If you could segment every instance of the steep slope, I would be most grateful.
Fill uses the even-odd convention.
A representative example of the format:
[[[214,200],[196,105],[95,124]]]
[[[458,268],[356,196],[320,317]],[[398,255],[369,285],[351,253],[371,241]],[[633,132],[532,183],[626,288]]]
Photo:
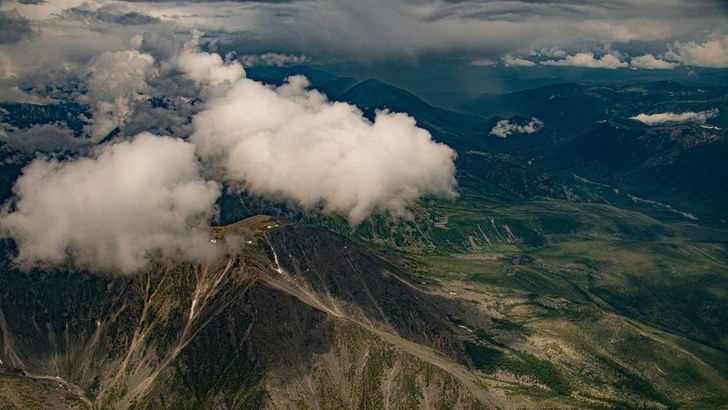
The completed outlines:
[[[463,360],[458,334],[465,333],[446,318],[456,310],[468,309],[457,303],[449,303],[414,288],[406,271],[387,258],[319,228],[253,221],[259,232],[254,242],[210,265],[177,264],[157,265],[134,277],[104,277],[66,270],[23,274],[8,267],[1,279],[0,332],[4,347],[0,357],[6,369],[14,369],[31,377],[46,377],[67,382],[70,391],[82,391],[100,407],[129,408],[180,408],[192,405],[204,408],[262,408],[267,407],[318,408],[336,404],[358,408],[380,408],[383,404],[418,403],[417,407],[473,408],[494,406],[504,398],[481,390],[475,383],[476,378],[457,362]]]
[[[296,224],[259,216],[213,231],[229,252],[209,264],[160,263],[133,277],[100,276],[67,268],[20,273],[7,264],[0,279],[0,338],[3,344],[0,378],[11,381],[0,392],[27,407],[60,390],[67,399],[58,408],[257,408],[324,409],[421,408],[425,409],[534,408],[663,408],[688,403],[722,403],[728,395],[728,382],[712,367],[654,331],[603,310],[609,303],[616,308],[618,295],[598,283],[577,286],[579,274],[599,278],[597,268],[574,263],[545,246],[537,258],[516,251],[524,243],[524,225],[512,217],[475,221],[466,215],[452,215],[452,228],[465,216],[470,227],[484,237],[482,227],[494,238],[464,254],[421,256],[413,273],[412,260],[361,245],[316,226]],[[706,361],[726,356],[720,351],[696,350]],[[45,381],[57,383],[55,391]],[[498,241],[495,235],[511,238]]]

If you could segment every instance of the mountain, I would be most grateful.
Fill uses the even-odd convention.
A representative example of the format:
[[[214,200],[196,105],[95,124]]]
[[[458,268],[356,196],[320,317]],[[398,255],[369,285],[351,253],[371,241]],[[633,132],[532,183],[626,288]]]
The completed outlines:
[[[669,112],[678,113],[690,111],[695,112],[718,109],[718,114],[710,123],[722,127],[728,122],[728,86],[689,86],[670,81],[659,81],[647,83],[622,83],[599,85],[591,85],[576,83],[560,83],[504,94],[484,94],[462,105],[462,109],[468,112],[484,116],[498,115],[506,118],[517,115],[529,118],[535,117],[542,121],[556,133],[560,141],[567,141],[580,135],[597,125],[601,121],[632,117],[644,113],[662,113]]]
[[[78,400],[104,407],[157,408],[270,408],[330,408],[340,406],[361,408],[404,407],[471,408],[491,408],[503,400],[477,386],[475,377],[459,363],[467,363],[460,340],[466,332],[447,318],[466,315],[472,323],[488,323],[488,318],[465,304],[421,291],[403,262],[319,228],[256,217],[227,228],[229,232],[257,232],[250,237],[254,243],[241,245],[214,263],[199,265],[183,263],[159,264],[134,277],[101,276],[67,270],[49,272],[36,270],[27,275],[7,270],[1,279],[3,292],[0,302],[0,332],[5,346],[0,356],[5,367],[34,380],[59,380]]]
[[[287,66],[279,67],[275,66],[255,67],[246,68],[246,77],[256,81],[262,82],[266,84],[277,85],[283,84],[288,77],[295,75],[302,75],[308,78],[314,88],[322,84],[339,79],[339,77],[326,71],[303,65]]]
[[[258,216],[214,231],[226,253],[216,261],[204,264],[159,262],[134,276],[109,276],[67,267],[51,270],[16,271],[6,255],[0,283],[0,335],[3,339],[0,398],[24,408],[41,408],[60,390],[65,402],[53,401],[58,408],[380,408],[474,409],[483,408],[659,408],[691,403],[714,408],[728,398],[728,380],[683,348],[710,362],[727,354],[678,344],[665,336],[646,336],[645,327],[613,312],[597,295],[617,307],[619,291],[604,286],[596,269],[585,265],[557,262],[547,248],[537,257],[512,252],[528,236],[522,236],[526,225],[510,217],[480,214],[483,221],[467,223],[481,238],[477,253],[408,257],[356,243],[322,228]],[[581,271],[595,275],[592,287],[577,292],[564,279]],[[444,222],[445,229],[454,229],[460,216],[451,214],[452,222]],[[583,214],[566,210],[575,223]],[[649,363],[657,364],[662,371],[651,369]],[[485,231],[494,239],[484,242]]]
[[[337,79],[330,80],[318,85],[316,89],[326,95],[329,100],[337,100],[339,97],[359,82],[353,78],[347,77],[335,78]]]
[[[507,119],[499,116],[491,117],[483,126],[484,133],[480,137],[487,150],[527,157],[533,157],[539,155],[545,150],[561,142],[558,136],[550,127],[546,127],[541,121],[534,118],[526,118],[519,115],[515,115]]]
[[[0,294],[0,407],[25,408],[377,409],[382,408],[487,409],[719,409],[728,406],[728,310],[725,303],[728,232],[723,222],[698,220],[634,197],[655,198],[669,203],[721,208],[727,180],[720,169],[727,137],[713,117],[705,128],[694,124],[650,126],[628,118],[638,113],[721,108],[720,88],[704,90],[668,82],[604,87],[570,84],[526,92],[548,99],[556,89],[575,110],[584,109],[572,97],[605,105],[606,121],[596,112],[579,133],[565,134],[562,121],[579,113],[555,113],[532,133],[515,131],[502,138],[489,134],[500,121],[525,129],[534,120],[531,113],[487,118],[435,108],[408,92],[375,80],[360,82],[310,70],[316,86],[336,99],[356,104],[370,119],[378,108],[409,113],[438,140],[457,149],[458,198],[424,198],[411,207],[411,218],[397,219],[378,214],[353,227],[342,217],[229,191],[219,201],[220,217],[211,233],[223,255],[205,264],[159,260],[135,275],[123,276],[76,268],[72,264],[21,271],[11,262],[16,252],[12,241],[1,240]],[[279,81],[302,68],[250,68],[249,75]],[[19,170],[4,167],[7,193]],[[10,164],[16,153],[4,144],[0,147]],[[169,104],[161,99],[149,103],[161,107]]]
[[[543,172],[506,154],[502,154],[483,152],[469,151],[459,157],[456,165],[460,173],[468,174],[469,178],[461,176],[458,181],[472,188],[482,187],[483,181],[496,185],[516,197],[532,199],[536,197],[544,197],[569,201],[576,201],[580,199],[572,187],[549,174]],[[476,177],[479,181],[472,182],[472,177]]]
[[[626,122],[611,121],[601,124],[556,151],[550,162],[566,167],[579,175],[598,182],[608,184],[637,196],[669,204],[675,207],[723,218],[728,207],[728,172],[722,163],[728,152],[728,134],[725,130],[689,124],[652,127]]]
[[[456,149],[469,149],[483,147],[478,135],[482,130],[484,119],[478,116],[449,111],[431,106],[414,95],[406,91],[374,79],[368,79],[354,86],[340,96],[337,100],[356,105],[361,109],[368,118],[373,119],[376,110],[388,110],[394,112],[404,112],[417,119],[417,125],[428,130],[436,141],[445,143]]]
[[[573,83],[561,83],[502,95],[484,94],[461,106],[465,111],[484,116],[498,115],[504,117],[510,117],[514,115],[520,115],[524,117],[535,117],[547,124],[556,127],[566,136],[573,135],[591,127],[598,121],[605,118],[605,102],[600,96],[587,92],[588,88],[584,85]]]
[[[86,123],[83,119],[90,117],[87,107],[73,102],[63,102],[56,104],[45,104],[47,105],[24,103],[0,103],[0,121],[21,129],[29,128],[35,125],[61,123],[71,129],[76,137],[80,136]]]

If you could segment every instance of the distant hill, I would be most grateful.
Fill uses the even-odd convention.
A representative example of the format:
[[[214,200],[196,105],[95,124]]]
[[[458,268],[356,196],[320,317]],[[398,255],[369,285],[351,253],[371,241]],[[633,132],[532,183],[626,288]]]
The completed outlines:
[[[719,115],[710,122],[721,127],[728,124],[728,87],[715,86],[705,87],[689,86],[670,81],[660,81],[643,84],[618,84],[595,86],[573,83],[554,84],[506,94],[484,94],[460,106],[465,111],[484,116],[501,116],[507,118],[515,115],[538,118],[557,133],[560,140],[567,141],[582,134],[597,125],[598,121],[604,121],[635,116],[642,113],[648,114],[670,112],[677,113],[691,111],[696,112],[715,109],[719,110]]]
[[[552,128],[537,122],[534,125],[534,118],[526,118],[519,115],[515,115],[509,118],[504,118],[500,116],[494,116],[487,120],[482,127],[484,132],[481,136],[484,146],[491,151],[522,155],[529,158],[561,142],[562,142]],[[501,122],[506,122],[506,126],[511,126],[516,128],[506,134],[497,135],[496,128]],[[530,130],[524,132],[524,127],[529,128],[533,127],[533,132]]]
[[[446,143],[457,149],[482,148],[482,142],[479,137],[484,129],[485,120],[479,116],[454,112],[434,107],[428,104],[411,93],[375,79],[368,79],[356,85],[337,99],[358,106],[368,118],[373,119],[376,110],[387,110],[407,113],[416,119],[419,126],[431,132],[435,140]]]
[[[316,87],[327,82],[338,79],[337,75],[318,69],[303,65],[298,66],[278,67],[252,67],[246,68],[246,76],[250,79],[268,84],[276,85],[280,85],[284,83],[286,78],[295,75],[302,75],[308,78],[312,85]]]
[[[556,166],[563,166],[584,177],[620,188],[638,196],[714,215],[725,216],[728,205],[728,169],[723,165],[728,154],[728,131],[704,128],[694,124],[648,127],[638,124],[631,126],[623,121],[600,124],[553,153],[550,161]]]
[[[337,100],[339,97],[359,82],[353,78],[347,77],[342,77],[331,80],[325,82],[317,86],[316,89],[326,95],[329,100]]]

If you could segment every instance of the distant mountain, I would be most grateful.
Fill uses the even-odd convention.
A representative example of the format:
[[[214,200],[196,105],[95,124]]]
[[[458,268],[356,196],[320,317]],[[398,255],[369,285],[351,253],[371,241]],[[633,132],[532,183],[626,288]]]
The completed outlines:
[[[693,124],[647,127],[638,123],[633,125],[626,121],[613,121],[601,124],[554,152],[551,162],[555,165],[563,166],[584,177],[622,189],[637,196],[662,202],[702,213],[725,216],[728,209],[728,169],[723,164],[728,153],[728,131],[703,127]]]
[[[573,83],[556,84],[505,94],[484,94],[461,106],[465,111],[484,116],[501,116],[506,118],[517,115],[529,118],[535,117],[542,121],[556,133],[559,141],[567,141],[582,134],[602,121],[631,117],[643,113],[649,114],[670,112],[677,113],[691,111],[696,112],[715,109],[719,110],[718,116],[711,120],[712,124],[723,126],[728,122],[728,87],[715,86],[705,87],[689,86],[669,81],[661,81],[643,84],[618,84],[595,86]]]
[[[583,85],[574,83],[562,83],[502,95],[486,94],[480,96],[461,107],[468,112],[486,116],[498,115],[504,117],[511,117],[515,115],[520,115],[524,117],[536,117],[547,125],[555,127],[567,137],[578,134],[591,127],[599,120],[606,118],[605,108],[606,103],[600,96],[587,93],[587,87]]]
[[[353,104],[359,107],[368,118],[373,119],[376,110],[389,110],[393,112],[404,112],[415,118],[419,126],[431,132],[435,140],[445,143],[457,149],[482,148],[482,141],[479,137],[483,130],[485,120],[481,117],[475,115],[463,114],[433,107],[409,92],[374,79],[369,79],[356,85],[340,96],[338,100]]]
[[[520,155],[527,157],[532,157],[549,148],[562,142],[554,131],[539,120],[534,118],[528,118],[518,115],[507,118],[496,116],[489,118],[482,127],[484,131],[481,138],[485,147],[492,151]]]
[[[484,182],[497,186],[518,198],[525,199],[532,199],[536,197],[543,197],[577,202],[580,198],[576,191],[566,183],[551,175],[541,171],[506,154],[469,151],[459,156],[456,164],[460,173],[459,179],[460,183],[475,189]],[[471,177],[477,178],[474,182]]]
[[[276,85],[280,85],[284,83],[286,78],[295,75],[302,75],[308,78],[314,88],[327,82],[338,79],[339,77],[331,73],[304,65],[298,66],[276,67],[252,67],[246,68],[246,76],[250,79],[268,84]]]
[[[337,100],[339,97],[359,82],[353,78],[347,77],[342,77],[331,80],[325,82],[316,86],[316,89],[326,95],[329,100]]]
[[[44,124],[63,123],[74,132],[74,136],[78,137],[83,133],[83,127],[87,124],[81,117],[91,117],[87,107],[73,102],[63,102],[56,104],[46,104],[46,105],[23,103],[0,103],[0,121],[21,129],[29,128],[34,125]]]

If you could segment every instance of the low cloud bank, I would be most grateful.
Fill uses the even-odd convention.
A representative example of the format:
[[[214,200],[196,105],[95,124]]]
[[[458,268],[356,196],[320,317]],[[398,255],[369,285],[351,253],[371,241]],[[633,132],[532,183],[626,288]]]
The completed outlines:
[[[644,123],[648,125],[658,125],[668,123],[681,123],[688,122],[705,123],[710,118],[715,116],[720,112],[716,109],[698,112],[670,113],[672,112],[652,114],[645,114],[643,113],[630,118]]]

